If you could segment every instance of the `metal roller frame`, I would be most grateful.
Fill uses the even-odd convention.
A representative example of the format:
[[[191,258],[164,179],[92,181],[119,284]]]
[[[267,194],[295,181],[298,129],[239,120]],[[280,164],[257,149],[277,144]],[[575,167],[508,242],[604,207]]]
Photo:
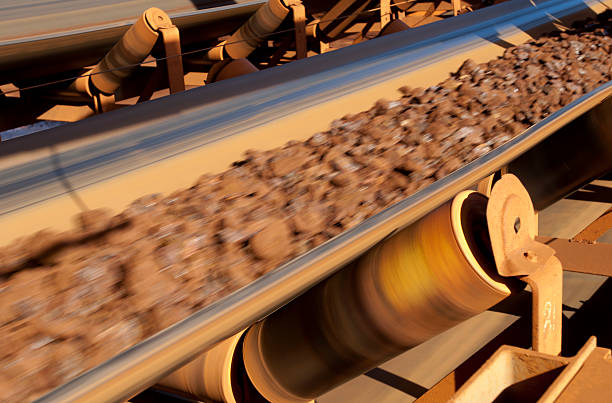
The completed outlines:
[[[110,4],[86,6],[82,3],[74,4],[69,0],[39,8],[34,5],[13,0],[14,4],[6,4],[0,23],[0,84],[17,80],[26,85],[37,84],[41,77],[78,69],[97,63],[126,32],[132,24],[134,17],[150,7],[157,6],[164,9],[181,32],[181,45],[188,50],[195,44],[211,45],[220,37],[239,28],[263,6],[267,4],[268,0],[217,0],[209,1],[169,0],[162,5],[152,0],[135,0],[124,6],[123,0],[114,0]],[[329,6],[328,2],[314,1],[308,12],[325,11]],[[38,68],[43,63],[46,69]]]

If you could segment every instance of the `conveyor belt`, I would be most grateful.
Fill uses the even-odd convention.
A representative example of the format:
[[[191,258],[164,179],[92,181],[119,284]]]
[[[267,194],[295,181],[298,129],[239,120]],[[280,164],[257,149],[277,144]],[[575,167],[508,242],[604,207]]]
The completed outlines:
[[[548,1],[535,9],[529,0],[504,3],[440,23],[418,28],[258,73],[257,80],[242,77],[107,114],[5,143],[0,149],[0,192],[0,223],[5,230],[0,237],[0,245],[17,236],[34,232],[46,226],[64,230],[71,225],[70,217],[82,208],[74,201],[72,191],[78,191],[78,197],[90,209],[104,207],[120,210],[142,195],[154,192],[170,192],[190,185],[204,172],[219,172],[241,157],[247,148],[273,148],[291,140],[305,139],[317,131],[326,129],[330,121],[352,112],[368,108],[377,99],[395,94],[398,87],[414,82],[422,86],[433,85],[443,80],[468,58],[484,62],[502,53],[505,48],[495,43],[519,43],[529,37],[526,31],[541,32],[554,29],[557,21],[582,19],[595,13],[587,5],[600,12],[606,9],[600,1]],[[200,169],[191,169],[195,162]],[[49,214],[60,210],[63,214]]]
[[[509,29],[502,12],[518,27],[533,31],[546,30],[553,18],[574,19],[589,13],[582,1],[549,1],[534,10],[529,2],[520,2],[486,13],[464,16],[451,26],[424,27],[419,32],[429,40],[410,43],[402,33],[371,45],[366,43],[319,59],[319,70],[296,81],[289,78],[311,66],[308,60],[279,69],[280,79],[272,85],[272,72],[239,99],[232,97],[232,93],[248,82],[247,78],[215,86],[208,105],[199,90],[134,108],[128,113],[114,113],[9,143],[2,149],[1,222],[8,234],[1,241],[32,231],[45,222],[39,218],[54,215],[56,227],[65,229],[70,211],[76,209],[69,197],[75,189],[89,207],[107,206],[119,208],[140,193],[171,190],[193,181],[193,163],[224,150],[229,152],[203,166],[202,170],[220,170],[248,147],[266,148],[291,140],[282,132],[283,127],[299,127],[298,123],[316,113],[322,122],[293,131],[293,137],[304,137],[326,125],[330,118],[343,114],[343,110],[329,108],[352,99],[345,107],[352,109],[368,106],[374,96],[389,91],[427,71],[434,82],[464,59],[466,53],[482,59],[500,51],[494,40],[518,40],[522,31]],[[612,85],[608,84],[568,106],[505,145],[317,248],[283,266],[216,304],[210,306],[51,393],[47,401],[69,401],[79,397],[86,401],[115,400],[127,397],[183,364],[207,346],[224,338],[265,315],[322,279],[396,229],[406,226],[481,178],[507,164],[574,119],[598,105],[596,116],[609,114]],[[230,94],[214,103],[215,91]],[[441,71],[432,73],[431,66],[437,66]],[[594,8],[602,3],[589,2]],[[130,188],[131,192],[118,192]]]

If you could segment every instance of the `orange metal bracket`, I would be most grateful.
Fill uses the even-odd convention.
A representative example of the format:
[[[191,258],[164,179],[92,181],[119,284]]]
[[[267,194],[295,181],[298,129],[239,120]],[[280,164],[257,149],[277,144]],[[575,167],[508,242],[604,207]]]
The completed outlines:
[[[534,351],[556,355],[561,352],[562,265],[554,255],[554,249],[535,240],[537,232],[537,219],[529,195],[518,179],[512,175],[505,175],[493,186],[487,207],[487,220],[493,253],[499,273],[503,276],[517,276],[532,287],[533,316],[532,321],[532,336]]]
[[[453,11],[453,15],[456,16],[457,16],[461,8],[461,0],[452,0]]]
[[[172,27],[159,29],[163,41],[166,59],[165,62],[167,70],[169,87],[171,95],[185,90],[184,75],[181,52],[180,37],[179,31],[177,27],[173,25]]]
[[[380,17],[381,29],[387,25],[391,20],[391,0],[381,0],[380,3]]]
[[[293,18],[295,29],[296,57],[297,59],[301,59],[306,58],[307,54],[306,22],[306,13],[305,8],[303,4],[300,0],[292,0],[288,5],[291,9],[293,14]]]
[[[545,353],[553,355],[558,355],[561,351],[562,297],[562,282],[563,276],[561,263],[556,257],[552,257],[547,263],[534,273],[520,279],[529,284],[532,290],[532,341],[534,351]]]
[[[566,358],[505,345],[499,348],[483,366],[471,376],[459,390],[450,398],[446,400],[456,403],[471,402],[487,402],[500,400],[535,401],[542,403],[586,401],[609,401],[612,394],[608,385],[610,374],[612,374],[612,362],[609,349],[596,347],[596,338],[592,335],[587,342],[574,357]],[[542,390],[527,386],[535,380],[540,384],[549,386]]]
[[[602,275],[612,277],[612,266],[609,259],[612,255],[612,244],[604,243],[598,243],[580,242],[572,240],[554,238],[538,237],[538,241],[546,244],[555,250],[555,254],[561,262],[564,270],[589,274]]]

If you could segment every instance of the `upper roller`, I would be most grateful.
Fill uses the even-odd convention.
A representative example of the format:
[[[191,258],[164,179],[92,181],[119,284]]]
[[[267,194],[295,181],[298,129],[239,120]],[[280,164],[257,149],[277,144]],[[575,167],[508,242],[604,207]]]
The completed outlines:
[[[112,94],[121,84],[122,80],[131,74],[136,68],[151,52],[159,36],[159,28],[172,28],[172,22],[166,13],[158,8],[148,8],[128,30],[121,39],[94,68],[91,73],[91,82],[101,93]]]
[[[285,3],[286,0],[270,0],[259,8],[255,14],[244,24],[221,46],[213,48],[208,54],[208,57],[213,60],[222,60],[224,51],[230,58],[237,59],[244,58],[250,54],[268,35],[276,31],[285,18],[289,14],[289,9]]]

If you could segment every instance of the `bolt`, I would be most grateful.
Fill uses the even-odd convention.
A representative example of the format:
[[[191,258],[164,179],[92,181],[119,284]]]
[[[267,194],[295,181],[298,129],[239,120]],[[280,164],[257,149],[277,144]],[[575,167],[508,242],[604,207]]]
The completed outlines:
[[[536,263],[538,259],[537,260],[537,255],[532,251],[526,251],[528,252],[524,252],[523,255],[527,260],[531,262]]]
[[[520,229],[521,225],[521,222],[520,217],[516,217],[514,224],[514,229],[515,233],[518,233]]]

